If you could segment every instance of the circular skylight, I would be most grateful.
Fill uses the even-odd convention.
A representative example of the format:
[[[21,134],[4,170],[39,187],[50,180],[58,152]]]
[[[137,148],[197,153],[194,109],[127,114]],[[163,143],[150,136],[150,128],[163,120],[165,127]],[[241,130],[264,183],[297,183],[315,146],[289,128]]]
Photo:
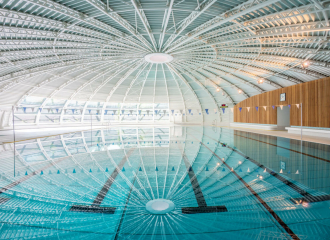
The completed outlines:
[[[165,53],[151,53],[153,54],[149,54],[144,57],[147,62],[154,63],[168,63],[172,61],[173,59],[174,58],[170,55]]]

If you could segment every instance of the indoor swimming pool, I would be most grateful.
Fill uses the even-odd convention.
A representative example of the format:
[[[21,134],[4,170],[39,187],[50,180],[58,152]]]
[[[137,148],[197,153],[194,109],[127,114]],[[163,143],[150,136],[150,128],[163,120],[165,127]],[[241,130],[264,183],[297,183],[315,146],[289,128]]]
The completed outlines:
[[[0,145],[0,239],[190,239],[229,239],[281,240],[286,239],[330,239],[330,146],[326,145],[252,133],[225,128],[196,126],[186,127],[163,127],[117,127],[88,130],[16,142]]]

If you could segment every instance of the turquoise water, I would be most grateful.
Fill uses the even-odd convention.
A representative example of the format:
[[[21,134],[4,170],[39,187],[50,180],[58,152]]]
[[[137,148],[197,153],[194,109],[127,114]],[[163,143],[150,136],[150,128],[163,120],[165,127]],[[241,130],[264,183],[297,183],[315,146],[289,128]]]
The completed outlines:
[[[324,239],[330,239],[330,146],[262,135],[222,128],[208,127],[165,127],[153,128],[116,128],[79,132],[18,142],[16,146],[15,172],[13,166],[13,150],[7,146],[0,156],[1,169],[0,192],[0,239],[179,239]],[[169,199],[175,204],[175,209],[164,215],[150,214],[145,208],[147,202],[154,199]]]

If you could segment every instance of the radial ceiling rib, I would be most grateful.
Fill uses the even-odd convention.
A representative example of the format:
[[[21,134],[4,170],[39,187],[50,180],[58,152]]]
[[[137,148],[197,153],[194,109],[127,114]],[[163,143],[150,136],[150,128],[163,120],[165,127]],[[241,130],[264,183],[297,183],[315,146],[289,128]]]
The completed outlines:
[[[109,5],[105,5],[102,1],[98,0],[84,0],[86,1],[106,15],[118,23],[133,35],[138,39],[150,50],[152,50],[150,45],[143,36],[137,33],[133,26],[131,26],[129,22],[128,22],[115,12],[113,10]]]
[[[143,59],[142,61],[138,61],[131,65],[130,68],[124,75],[114,86],[111,90],[106,99],[106,102],[109,102],[111,98],[114,93],[126,79],[129,76],[135,71],[139,68],[145,63]],[[103,86],[101,85],[97,88],[99,89]],[[90,98],[91,100],[91,97]]]
[[[257,90],[260,93],[264,92],[266,90],[264,90],[260,87],[256,85],[251,83],[251,82],[235,75],[238,73],[232,73],[232,72],[227,70],[227,71],[222,69],[222,70],[219,69],[219,65],[211,64],[210,65],[203,68],[204,70],[211,71],[214,75],[214,71],[217,74],[224,76],[233,78],[234,80],[238,81],[244,84],[239,84],[242,85],[246,85]]]
[[[10,87],[18,81],[24,80],[25,78],[34,77],[38,74],[39,75],[41,75],[45,73],[52,75],[57,75],[50,72],[54,70],[54,69],[63,68],[65,67],[79,65],[84,66],[84,64],[97,63],[106,62],[110,64],[114,62],[112,57],[96,57],[87,59],[69,61],[62,63],[63,62],[59,63],[58,62],[50,65],[43,66],[37,66],[33,68],[31,68],[27,70],[15,72],[1,76],[0,79],[1,82],[5,82],[7,83],[0,88],[0,92],[2,91],[1,89],[5,90]]]
[[[13,10],[9,10],[0,8],[0,16],[7,20],[9,20],[16,24],[21,22],[28,26],[33,26],[35,29],[44,27],[51,30],[55,31],[55,30],[59,31],[65,29],[67,25],[67,23],[56,20],[49,19],[45,17],[38,16],[17,11]],[[113,43],[120,44],[126,46],[128,45],[119,42],[112,41],[112,36],[95,30],[83,27],[77,25],[73,25],[69,30],[69,32],[97,38],[109,41]],[[30,27],[26,29],[31,29]]]
[[[287,57],[275,55],[271,55],[263,54],[258,56],[258,59],[254,61],[254,62],[264,66],[278,67],[278,68],[283,71],[277,71],[279,72],[272,74],[275,75],[283,75],[286,71],[290,71],[307,74],[316,78],[322,78],[330,75],[330,74],[326,75],[320,73],[309,69],[303,69],[301,68],[301,64],[304,60],[304,58]],[[237,59],[241,60],[241,59],[245,61],[254,57],[253,55],[249,54],[234,54],[237,55],[233,58]],[[325,63],[311,60],[310,63],[317,66],[327,67],[328,65]],[[291,77],[286,80],[288,80],[295,83],[302,83],[303,81],[293,77]],[[217,58],[222,61],[222,59],[221,55]],[[321,69],[318,70],[321,71]]]
[[[218,76],[216,76],[216,79],[220,80],[220,82],[222,82],[226,83],[231,87],[238,91],[239,90],[241,90],[243,95],[245,98],[249,98],[250,97],[243,89],[239,88],[234,84],[229,81],[226,80]],[[214,74],[212,74],[209,72],[202,70],[204,69],[198,69],[200,70],[193,72],[197,74],[198,74],[204,78],[206,79],[210,78],[206,76],[208,76],[208,74],[212,76],[210,77],[214,77]],[[204,74],[201,74],[202,73]]]
[[[186,18],[184,19],[177,29],[176,28],[175,34],[172,34],[167,41],[164,46],[163,49],[167,49],[171,44],[187,27],[195,20],[201,15],[218,0],[206,0],[200,5]]]
[[[64,77],[68,80],[50,94],[48,98],[51,98],[55,96],[55,94],[59,92],[68,85],[73,82],[78,80],[82,77],[94,72],[94,73],[103,68],[107,63],[103,63],[102,65],[87,69],[81,65],[68,70],[59,74],[46,79],[40,83],[36,86],[32,88],[24,94],[16,104],[17,105],[21,103],[24,99],[32,94],[39,89],[54,81]],[[82,69],[87,70],[77,76],[73,77],[74,78],[69,77],[65,77],[66,75],[71,74]]]
[[[219,104],[216,100],[213,94],[195,77],[187,71],[182,68],[178,67],[177,68],[178,70],[189,77],[190,78],[196,83],[205,91],[206,91],[209,96],[210,96],[213,101],[215,105],[218,109],[219,111]],[[233,100],[224,89],[219,87],[212,81],[210,82],[215,86],[216,92],[218,88],[222,90],[221,91],[225,92],[224,93],[225,97],[228,97],[231,101],[232,104],[234,104],[234,102]]]
[[[138,85],[140,85],[140,89],[139,94],[138,102],[141,102],[141,100],[143,89],[149,75],[154,64],[150,64],[150,66],[145,76],[140,80],[140,81],[143,83]]]
[[[242,89],[242,86],[240,87],[237,86],[237,84],[233,84],[233,83],[227,80],[226,80],[222,77],[220,77],[215,74],[209,70],[205,69],[198,69],[198,71],[206,76],[211,76],[212,78],[219,79],[221,81],[223,81],[231,84],[232,87],[238,91],[239,90],[241,90],[243,95],[247,98],[251,97],[250,96],[247,92],[246,94],[246,90],[242,90],[247,87],[244,86]],[[262,92],[262,90],[259,90],[259,92]],[[215,70],[213,69],[211,68],[211,70]]]
[[[143,9],[142,11],[140,2],[137,1],[139,0],[131,0],[132,3],[142,23],[143,24],[146,31],[152,43],[155,53],[157,50],[157,45],[151,29],[147,19],[145,15]]]
[[[226,39],[226,41],[224,42],[212,44],[196,44],[192,46],[188,47],[184,47],[173,52],[170,54],[175,54],[184,53],[192,51],[202,51],[206,47],[213,47],[217,49],[223,49],[233,47],[253,46],[257,45],[261,45],[265,46],[274,45],[282,47],[286,46],[288,44],[296,45],[300,44],[311,45],[313,44],[324,45],[330,41],[329,39],[325,38],[325,36],[318,37],[316,36],[301,36],[278,36],[274,37],[262,38],[260,43],[260,39],[255,39],[235,40],[236,39],[230,40]]]
[[[161,49],[163,48],[163,43],[165,35],[167,28],[167,27],[171,14],[173,14],[172,9],[174,1],[175,0],[170,0],[170,2],[168,4],[168,9],[165,10],[164,18],[164,22],[163,23],[160,37],[159,42],[159,50],[161,53]]]
[[[258,83],[262,79],[263,83],[268,84],[276,88],[281,88],[283,87],[279,84],[273,81],[268,79],[270,77],[258,77],[256,74],[257,71],[252,71],[248,68],[243,68],[245,69],[238,72],[236,66],[235,68],[229,64],[228,63],[216,62],[216,64],[210,64],[210,67],[212,67],[216,69],[221,69],[225,74],[225,76],[231,76],[241,82],[247,81],[246,80],[239,76],[239,72],[241,75],[248,76],[246,77],[256,80],[253,82]],[[259,86],[252,84],[246,84],[251,87],[255,88]],[[238,69],[239,68],[245,65],[238,65]],[[260,88],[256,90],[260,92],[261,92]]]
[[[195,92],[185,78],[179,73],[175,67],[173,67],[170,63],[166,65],[171,69],[171,70],[174,73],[181,79],[191,92],[193,94],[197,101],[199,106],[199,109],[203,109],[202,106],[200,99],[198,97]],[[186,112],[187,108],[186,107],[186,103],[183,96],[182,96],[185,106],[184,112]],[[178,83],[177,83],[180,90],[181,92],[181,88],[180,88]],[[186,118],[186,115],[185,116]]]
[[[273,81],[274,80],[269,80],[270,77],[274,77],[273,75],[271,76],[260,77],[256,75],[256,72],[260,72],[260,70],[263,70],[264,72],[268,72],[267,71],[263,69],[253,68],[248,68],[244,70],[239,71],[244,75],[255,80],[255,83],[259,83],[259,81],[262,81],[262,83],[268,84],[278,89],[284,87],[282,86],[278,83]],[[225,67],[227,70],[229,67],[229,70],[233,69],[234,72],[236,68],[234,67],[229,63],[223,63],[219,64],[220,63],[212,65],[219,68],[220,67]],[[235,72],[232,74],[235,75],[237,77],[236,75],[239,73]],[[289,77],[284,77],[282,78],[286,79]],[[242,65],[237,65],[240,66]],[[254,71],[252,70],[255,69]],[[226,71],[225,69],[224,71]],[[280,77],[279,75],[278,77]]]
[[[207,44],[193,45],[194,46],[185,45],[184,48],[179,49],[172,53],[178,53],[182,52],[186,50],[190,51],[208,46],[213,46],[220,47],[219,45],[227,44],[231,44],[234,42],[242,42],[246,43],[246,40],[250,40],[256,38],[260,38],[256,41],[261,41],[260,45],[261,44],[270,44],[263,40],[270,36],[273,40],[277,40],[273,38],[284,36],[291,36],[291,38],[295,38],[295,34],[303,35],[305,33],[322,32],[326,32],[330,30],[330,27],[324,25],[327,23],[323,22],[318,22],[311,24],[296,24],[293,26],[287,26],[268,29],[261,31],[259,31],[255,34],[248,32],[232,35],[210,40]],[[325,34],[324,36],[319,38],[322,42],[328,41]]]
[[[128,61],[116,66],[115,69],[114,73],[109,77],[103,81],[102,86],[100,85],[94,90],[92,92],[89,96],[88,99],[89,100],[96,94],[98,90],[108,82],[118,75],[120,73],[129,68],[130,68],[130,64],[131,64],[135,61]],[[80,86],[69,98],[69,100],[70,100],[74,99],[76,95],[80,93],[85,87],[90,85],[91,84],[96,80],[97,80],[97,77],[90,79]]]
[[[189,64],[190,63],[185,63],[183,67],[187,69],[190,73],[198,77],[199,78],[201,78],[206,81],[209,80],[210,82],[215,88],[220,87],[223,89],[219,84],[215,84],[212,79],[208,78],[206,73],[205,75],[204,75],[199,72],[203,72],[203,70],[201,68],[197,70],[192,68],[195,67]],[[218,76],[216,76],[216,79],[220,81],[220,83],[225,83],[229,85],[230,87],[236,89],[234,90],[239,90],[239,88],[235,85],[231,83],[231,82],[224,79]],[[242,91],[243,97],[244,95],[247,99],[249,96],[243,91],[245,90],[241,89]],[[233,97],[229,96],[232,101],[235,102],[232,98]],[[226,91],[225,93],[227,93]]]
[[[92,16],[88,16],[84,14],[65,6],[55,2],[51,0],[24,0],[24,1],[49,10],[54,11],[62,15],[64,15],[72,19],[74,19],[73,23],[70,24],[65,27],[68,29],[76,25],[76,24],[83,23],[97,28],[98,29],[103,30],[117,37],[121,38],[125,37],[125,33],[122,32],[112,27],[97,20]],[[128,39],[131,43],[140,47],[142,47],[142,46]]]
[[[222,61],[218,61],[216,62],[225,65],[231,65],[231,63],[234,63],[234,67],[243,68],[249,64],[252,67],[247,67],[249,68],[244,70],[247,71],[254,73],[256,77],[259,70],[260,71],[266,72],[266,74],[266,76],[259,76],[259,78],[261,78],[265,79],[275,75],[283,79],[285,79],[297,84],[304,82],[296,78],[292,77],[291,77],[282,73],[279,73],[282,71],[275,71],[267,69],[274,66],[271,65],[273,64],[264,64],[260,67],[258,66],[264,62],[256,61],[255,61],[251,63],[249,60],[241,58],[235,58],[226,57],[222,58],[217,58]],[[278,85],[277,87],[279,88],[282,86]],[[228,62],[223,63],[224,60]],[[261,73],[264,74],[265,74],[265,73]]]
[[[126,101],[126,99],[131,89],[135,83],[136,81],[140,76],[145,69],[148,65],[150,63],[144,63],[144,64],[140,69],[134,78],[131,82],[125,93],[123,100],[123,103],[127,102]]]
[[[222,25],[233,20],[256,10],[267,6],[277,2],[281,0],[252,0],[254,1],[249,1],[246,3],[244,3],[234,9],[227,12],[223,14],[219,17],[217,17],[198,27],[191,32],[189,33],[187,38],[181,38],[176,42],[174,46],[168,49],[167,52],[171,52],[173,49],[177,48],[188,41],[214,28]]]
[[[90,83],[102,76],[105,76],[112,72],[114,70],[123,66],[119,64],[115,64],[111,66],[112,67],[108,69],[100,72],[98,70],[103,68],[106,64],[102,64],[101,66],[97,67],[96,67],[92,70],[83,72],[83,73],[78,75],[78,76],[72,78],[65,82],[59,87],[55,90],[49,95],[49,98],[54,98],[56,94],[57,94],[65,88],[71,84],[82,79],[84,77],[88,75],[92,72],[96,72],[97,70],[97,74],[91,78],[90,79],[89,81]]]
[[[283,27],[292,25],[305,23],[306,24],[311,24],[310,19],[314,15],[318,15],[321,11],[312,4],[306,6],[294,8],[294,9],[287,10],[274,14],[264,16],[250,20],[245,21],[237,23],[240,25],[232,25],[212,31],[211,31],[200,36],[199,39],[207,41],[209,39],[218,37],[222,35],[234,33],[236,32],[250,30],[250,33],[255,34],[259,31],[261,31],[264,29],[275,27]],[[330,10],[329,6],[326,10]]]

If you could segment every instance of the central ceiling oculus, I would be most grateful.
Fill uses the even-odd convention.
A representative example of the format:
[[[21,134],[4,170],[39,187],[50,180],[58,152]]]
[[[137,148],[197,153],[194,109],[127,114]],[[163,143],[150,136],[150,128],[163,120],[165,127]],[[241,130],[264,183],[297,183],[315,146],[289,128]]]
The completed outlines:
[[[168,63],[172,61],[173,59],[174,58],[170,55],[165,53],[152,53],[147,55],[146,54],[145,59],[146,61],[152,63]]]

